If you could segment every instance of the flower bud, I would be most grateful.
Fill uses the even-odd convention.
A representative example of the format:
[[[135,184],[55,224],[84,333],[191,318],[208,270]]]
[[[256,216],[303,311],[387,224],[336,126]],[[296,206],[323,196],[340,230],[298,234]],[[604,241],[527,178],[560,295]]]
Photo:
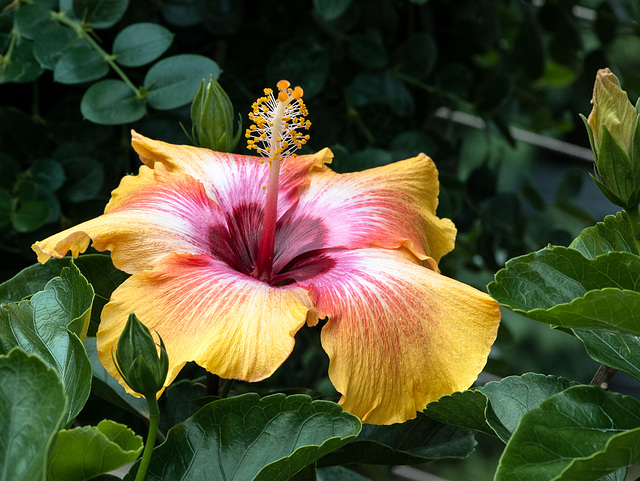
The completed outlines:
[[[141,394],[147,398],[155,395],[163,387],[168,371],[168,357],[162,340],[158,335],[160,342],[159,351],[148,328],[138,320],[134,313],[131,313],[118,342],[116,353],[116,368],[126,383],[132,390]]]
[[[586,125],[595,159],[597,176],[594,180],[600,189],[610,201],[626,209],[636,208],[640,202],[640,134],[637,134],[639,127],[638,121],[640,102],[634,107],[630,102],[625,91],[623,91],[616,76],[607,68],[598,71],[594,87],[592,103],[593,107],[588,119],[581,116]]]
[[[192,134],[194,143],[198,146],[221,152],[233,152],[240,138],[241,128],[237,129],[236,135],[233,134],[234,126],[234,109],[228,96],[212,75],[208,84],[203,80],[191,106]]]

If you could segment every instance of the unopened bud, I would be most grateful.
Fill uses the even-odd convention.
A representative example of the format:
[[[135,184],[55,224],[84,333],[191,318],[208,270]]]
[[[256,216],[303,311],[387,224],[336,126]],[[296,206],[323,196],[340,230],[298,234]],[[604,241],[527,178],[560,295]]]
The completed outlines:
[[[168,371],[168,358],[163,341],[158,335],[160,344],[158,348],[148,328],[138,320],[134,313],[131,313],[118,342],[115,357],[115,365],[123,379],[132,390],[148,397],[154,396],[163,387]]]
[[[203,80],[191,106],[192,133],[193,141],[197,146],[211,149],[220,152],[233,152],[240,138],[241,130],[239,125],[234,136],[234,109],[228,96],[212,75],[208,84]]]
[[[610,201],[626,209],[636,208],[640,202],[640,138],[638,121],[640,102],[634,107],[623,90],[616,76],[607,68],[598,71],[594,87],[592,103],[593,107],[588,119],[581,116],[586,125],[595,158],[597,177],[593,177],[600,189]]]

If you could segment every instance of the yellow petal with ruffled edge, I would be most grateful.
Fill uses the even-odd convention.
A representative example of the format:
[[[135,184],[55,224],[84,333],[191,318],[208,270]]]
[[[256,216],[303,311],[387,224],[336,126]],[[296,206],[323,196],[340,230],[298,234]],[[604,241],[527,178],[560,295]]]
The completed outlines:
[[[271,375],[290,354],[294,346],[294,336],[308,319],[318,319],[306,290],[294,285],[275,287],[234,271],[225,263],[210,257],[174,254],[164,258],[152,270],[133,275],[114,291],[101,316],[101,323],[97,334],[99,359],[108,372],[122,383],[111,357],[128,316],[132,311],[152,332],[156,331],[162,338],[167,350],[170,366],[165,386],[169,385],[187,362],[194,361],[207,370],[224,378],[251,381],[259,381]]]
[[[170,253],[181,252],[204,254],[212,252],[210,235],[213,227],[226,223],[219,208],[206,194],[202,184],[189,176],[183,174],[167,172],[160,164],[155,170],[142,166],[137,176],[125,176],[117,189],[113,191],[111,201],[108,205],[105,214],[54,235],[33,245],[32,249],[37,253],[39,262],[45,263],[50,257],[63,257],[69,250],[75,258],[87,249],[90,243],[99,251],[110,250],[113,262],[116,267],[129,273],[139,272],[153,267],[159,259]]]
[[[299,202],[281,219],[282,224],[276,235],[276,247],[274,270],[281,269],[300,253],[322,248],[343,247],[349,249],[376,246],[393,249],[404,246],[420,259],[429,261],[430,266],[435,270],[441,257],[453,249],[456,235],[455,225],[449,220],[436,217],[439,190],[438,173],[432,160],[423,154],[416,157],[381,167],[354,173],[338,174],[328,169],[308,174],[309,184],[301,190]],[[315,225],[315,229],[308,229],[309,225]]]
[[[487,295],[471,287],[420,266],[414,256],[405,251],[371,248],[331,252],[327,256],[334,262],[331,268],[305,282],[305,287],[311,287],[311,296],[321,317],[328,315],[329,319],[322,332],[322,344],[330,359],[329,376],[336,389],[342,394],[341,402],[343,409],[360,417],[364,423],[391,424],[414,418],[427,404],[443,395],[468,388],[482,370],[496,336],[500,318],[499,305]]]

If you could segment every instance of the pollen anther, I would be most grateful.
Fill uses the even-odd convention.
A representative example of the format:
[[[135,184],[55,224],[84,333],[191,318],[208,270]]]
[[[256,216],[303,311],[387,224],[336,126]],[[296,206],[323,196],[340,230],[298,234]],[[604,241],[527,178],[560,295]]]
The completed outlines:
[[[312,124],[304,117],[309,114],[302,99],[303,89],[298,86],[292,89],[289,82],[285,80],[277,82],[278,93],[276,97],[271,89],[264,89],[265,96],[257,99],[248,118],[255,123],[246,130],[247,148],[267,158],[269,162],[276,159],[281,161],[288,157],[295,156],[294,152],[309,140],[309,136],[298,131],[298,129],[308,130]]]

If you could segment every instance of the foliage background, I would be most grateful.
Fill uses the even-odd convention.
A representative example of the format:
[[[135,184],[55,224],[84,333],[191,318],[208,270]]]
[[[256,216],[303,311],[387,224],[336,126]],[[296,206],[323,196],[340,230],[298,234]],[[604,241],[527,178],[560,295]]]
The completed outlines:
[[[293,2],[241,0],[108,0],[111,21],[99,24],[100,14],[94,14],[94,40],[107,52],[113,52],[116,36],[132,23],[147,22],[165,27],[174,36],[160,60],[183,54],[198,54],[216,62],[205,63],[229,95],[245,126],[249,107],[264,88],[283,78],[303,87],[313,126],[308,151],[330,146],[335,154],[334,168],[342,172],[365,169],[425,152],[435,160],[440,171],[441,191],[439,215],[452,218],[459,230],[456,250],[443,259],[442,272],[483,289],[508,259],[550,244],[566,245],[585,227],[616,211],[587,179],[593,168],[587,150],[569,154],[566,147],[548,149],[556,139],[587,148],[589,142],[577,113],[587,114],[596,69],[610,66],[634,102],[640,93],[640,4],[633,0],[458,0],[304,0]],[[189,143],[181,124],[190,129],[189,104],[172,109],[172,91],[163,92],[164,107],[149,97],[143,118],[135,121],[103,126],[82,118],[81,101],[90,87],[105,79],[119,79],[113,68],[87,72],[87,62],[72,62],[71,80],[55,70],[60,57],[43,63],[37,33],[55,21],[45,16],[25,14],[26,8],[45,4],[46,11],[73,10],[78,2],[36,0],[15,2],[1,0],[0,9],[0,275],[3,281],[35,261],[30,244],[64,228],[100,214],[122,175],[136,171],[139,162],[129,145],[129,129],[169,142]],[[487,370],[487,378],[533,371],[561,375],[587,384],[596,367],[577,340],[551,331],[506,311],[503,326]],[[331,395],[323,352],[305,347],[317,345],[317,338],[300,338],[298,356],[293,356],[270,383],[285,389],[303,385]],[[492,473],[490,446],[481,440],[479,453],[464,465],[428,467],[454,479],[462,479],[460,470]],[[144,86],[151,65],[121,67],[134,86]],[[192,97],[205,74],[197,70],[186,72],[185,90]],[[541,134],[544,148],[522,140],[523,131]],[[477,127],[465,125],[453,112],[469,114]],[[631,382],[621,389],[638,390]],[[71,47],[59,47],[60,56]]]

